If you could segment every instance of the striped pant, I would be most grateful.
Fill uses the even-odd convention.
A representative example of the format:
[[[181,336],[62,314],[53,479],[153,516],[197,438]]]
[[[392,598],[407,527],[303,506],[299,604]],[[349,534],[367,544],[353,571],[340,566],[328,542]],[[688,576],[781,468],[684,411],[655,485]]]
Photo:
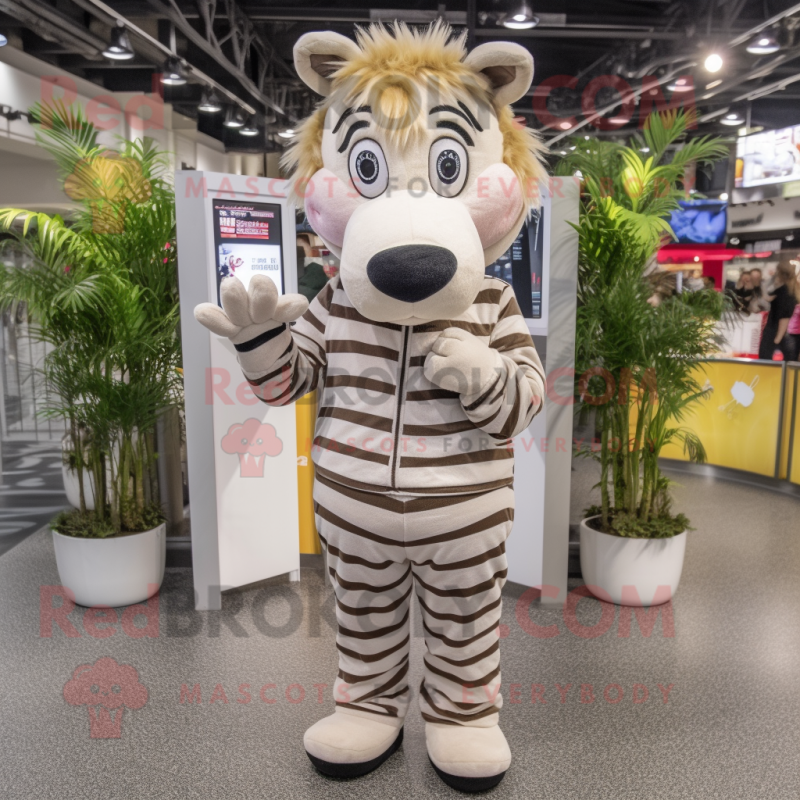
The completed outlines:
[[[404,718],[409,700],[410,601],[414,585],[421,608],[426,648],[419,704],[425,721],[484,727],[496,726],[501,705],[498,625],[501,612],[501,591],[507,575],[505,541],[512,527],[514,498],[511,486],[477,494],[450,496],[413,496],[362,492],[316,476],[314,494],[317,527],[328,557],[328,566],[336,597],[338,632],[339,670],[333,694],[338,706],[369,713]]]

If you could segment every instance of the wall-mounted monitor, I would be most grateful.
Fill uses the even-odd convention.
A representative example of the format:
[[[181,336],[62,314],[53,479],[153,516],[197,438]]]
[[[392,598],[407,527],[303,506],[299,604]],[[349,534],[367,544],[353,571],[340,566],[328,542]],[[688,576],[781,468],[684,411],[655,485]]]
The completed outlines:
[[[714,200],[698,199],[700,200],[680,201],[680,208],[673,211],[670,218],[670,223],[679,243],[692,244],[715,244],[724,243],[727,223],[727,203],[719,200]]]
[[[252,275],[259,273],[269,276],[276,284],[280,295],[284,292],[284,263],[281,231],[282,225],[280,204],[221,200],[212,201],[212,218],[217,266],[217,294],[219,299],[219,286],[223,278],[233,276],[239,278],[247,288]]]
[[[736,188],[749,188],[800,180],[800,124],[791,127],[762,132],[738,138],[737,147],[734,184]]]

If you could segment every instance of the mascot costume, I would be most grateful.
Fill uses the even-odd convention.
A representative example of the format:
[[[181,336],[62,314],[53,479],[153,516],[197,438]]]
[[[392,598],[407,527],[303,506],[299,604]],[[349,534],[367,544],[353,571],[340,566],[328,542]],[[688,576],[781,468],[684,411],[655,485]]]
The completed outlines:
[[[194,313],[203,325],[234,343],[243,372],[256,394],[268,404],[288,404],[319,387],[321,394],[313,448],[316,521],[335,592],[339,670],[334,686],[335,712],[308,729],[303,740],[312,763],[325,775],[354,778],[378,767],[400,746],[409,702],[410,602],[413,589],[421,607],[426,649],[419,699],[430,760],[442,780],[461,791],[482,791],[499,783],[512,758],[498,722],[501,707],[498,627],[507,568],[505,544],[514,516],[512,437],[527,428],[542,405],[545,384],[542,366],[510,286],[484,270],[511,246],[539,193],[541,145],[531,132],[516,123],[509,105],[524,95],[532,82],[533,61],[526,49],[511,43],[487,43],[466,54],[464,41],[440,23],[418,32],[401,25],[361,29],[356,42],[332,32],[307,33],[295,45],[294,58],[299,77],[325,100],[303,124],[284,162],[311,227],[341,260],[340,272],[310,303],[300,295],[279,296],[270,278],[255,275],[247,290],[236,277],[222,282],[221,307],[203,303]]]

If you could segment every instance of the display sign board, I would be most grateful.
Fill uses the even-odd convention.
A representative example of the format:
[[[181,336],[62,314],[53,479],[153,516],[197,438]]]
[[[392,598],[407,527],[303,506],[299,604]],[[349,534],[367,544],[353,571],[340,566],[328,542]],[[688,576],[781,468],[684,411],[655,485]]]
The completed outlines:
[[[560,605],[566,598],[569,548],[569,519],[572,452],[575,336],[577,285],[578,236],[574,227],[579,217],[579,182],[571,178],[554,179],[547,189],[542,189],[542,208],[539,217],[532,220],[512,247],[506,269],[529,329],[542,353],[548,387],[543,409],[528,428],[513,440],[515,459],[515,525],[506,544],[509,568],[508,579],[527,587],[542,587],[541,603]]]
[[[253,274],[268,274],[282,293],[297,291],[294,207],[286,200],[287,182],[279,180],[188,171],[176,172],[176,202],[179,269],[193,567],[197,609],[220,609],[224,590],[287,573],[299,579],[299,528],[296,406],[270,407],[255,397],[241,370],[229,339],[212,334],[195,321],[192,309],[201,302],[219,302],[220,280],[233,275],[247,285]]]

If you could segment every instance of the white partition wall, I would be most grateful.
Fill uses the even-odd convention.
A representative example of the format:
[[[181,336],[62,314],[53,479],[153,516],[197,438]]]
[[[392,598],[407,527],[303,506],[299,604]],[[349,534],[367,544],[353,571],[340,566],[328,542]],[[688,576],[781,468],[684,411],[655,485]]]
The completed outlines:
[[[273,260],[279,214],[283,292],[297,292],[295,208],[285,199],[287,184],[281,180],[192,171],[178,171],[175,180],[180,294],[194,582],[197,610],[220,609],[223,590],[286,573],[299,580],[299,536],[295,405],[273,408],[256,399],[240,370],[232,344],[209,332],[194,320],[193,309],[200,302],[217,302],[221,253],[234,260],[232,268],[247,269],[250,253],[267,253],[270,258],[252,261]],[[261,243],[240,244],[233,233],[230,245],[219,240],[221,206],[263,209],[267,203],[272,212],[256,211],[266,220]]]
[[[543,197],[543,222],[544,226],[541,318],[528,320],[528,327],[533,336],[545,342],[544,366],[548,381],[548,391],[543,410],[535,417],[531,426],[514,440],[515,462],[515,522],[507,547],[510,580],[531,587],[542,587],[541,603],[562,605],[566,596],[568,568],[570,491],[572,451],[575,326],[577,291],[578,234],[570,223],[577,223],[579,212],[579,184],[572,178],[553,178]]]

